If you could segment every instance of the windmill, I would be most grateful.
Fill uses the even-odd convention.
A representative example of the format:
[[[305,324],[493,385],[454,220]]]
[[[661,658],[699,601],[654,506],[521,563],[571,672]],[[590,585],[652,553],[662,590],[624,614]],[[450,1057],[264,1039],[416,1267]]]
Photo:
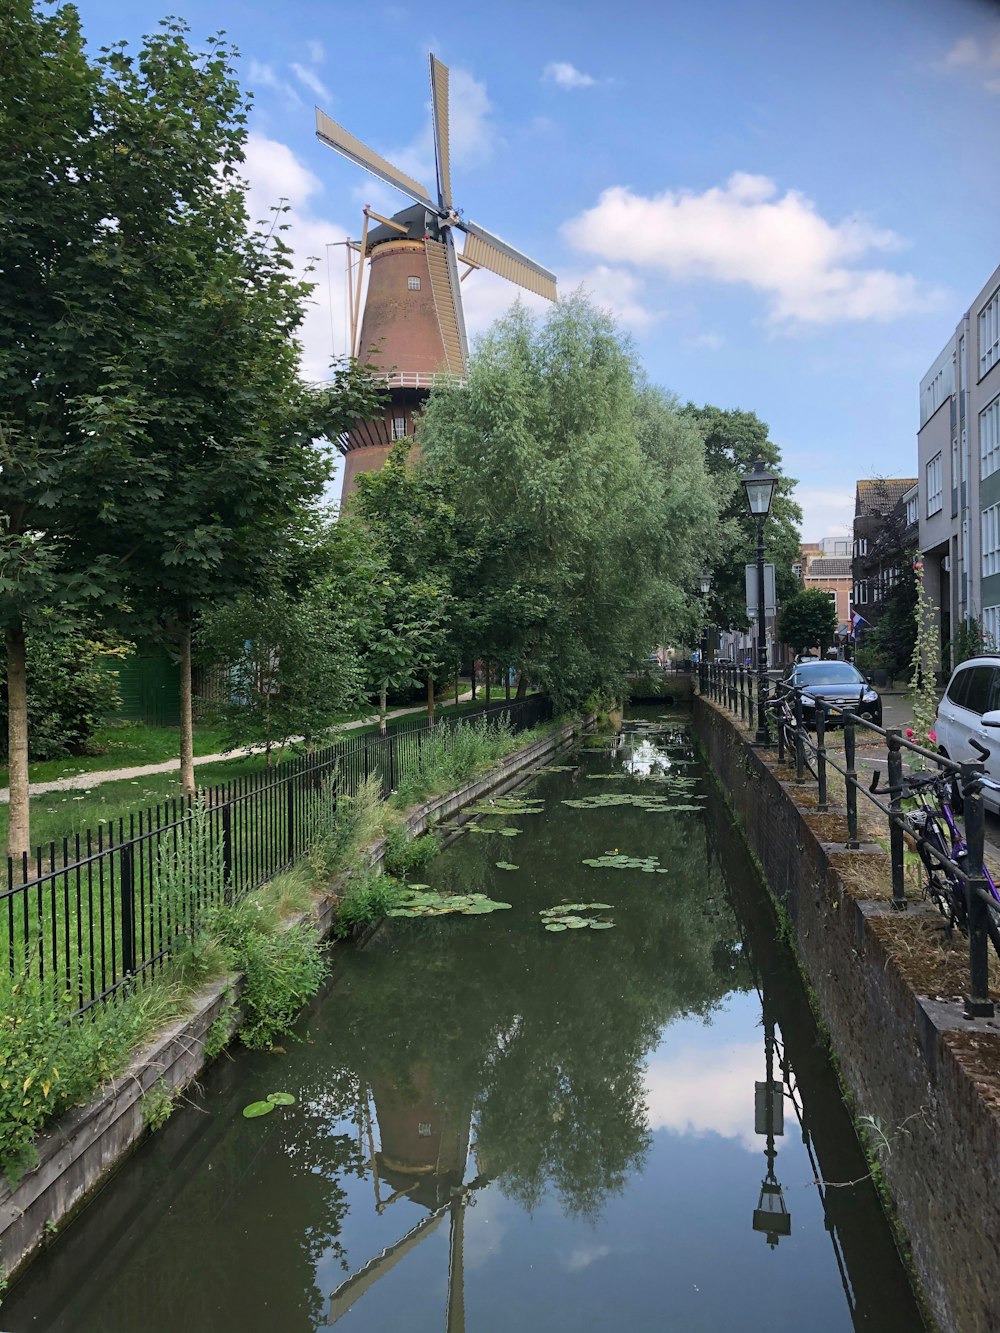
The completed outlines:
[[[351,352],[385,372],[390,401],[381,418],[359,423],[338,441],[346,457],[344,495],[350,494],[357,473],[381,468],[395,439],[413,436],[413,416],[439,377],[463,378],[467,367],[468,351],[458,264],[467,265],[462,277],[481,267],[550,300],[556,300],[555,275],[457,211],[452,196],[449,138],[449,70],[431,54],[429,58],[436,168],[437,203],[425,187],[386,160],[320,110],[315,111],[317,138],[414,202],[391,217],[383,217],[366,206],[355,282],[350,296]],[[361,312],[365,260],[369,261],[367,296]],[[463,233],[463,252],[456,253],[455,231]]]

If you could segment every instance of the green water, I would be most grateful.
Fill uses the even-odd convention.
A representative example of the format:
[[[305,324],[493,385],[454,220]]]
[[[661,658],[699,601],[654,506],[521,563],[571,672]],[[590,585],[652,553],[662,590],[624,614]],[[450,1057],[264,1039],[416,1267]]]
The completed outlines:
[[[225,1056],[206,1074],[202,1090],[151,1138],[10,1294],[0,1313],[7,1333],[228,1333],[316,1331],[338,1321],[347,1330],[601,1331],[611,1329],[692,1333],[870,1330],[874,1333],[915,1333],[922,1325],[872,1188],[865,1168],[793,966],[774,942],[773,920],[720,800],[702,773],[683,727],[650,714],[616,744],[558,759],[574,770],[541,774],[529,787],[544,811],[479,821],[521,830],[516,837],[465,833],[437,859],[423,877],[437,889],[484,892],[513,906],[494,915],[387,921],[363,949],[340,948],[330,985],[280,1052]],[[545,932],[539,912],[563,902],[601,902],[613,929]],[[679,812],[618,803],[579,810],[563,803],[604,794],[700,807]],[[293,1092],[298,1104],[255,1121],[241,1118],[243,1105],[278,1090]],[[581,862],[612,853],[654,859],[654,869],[591,867]]]

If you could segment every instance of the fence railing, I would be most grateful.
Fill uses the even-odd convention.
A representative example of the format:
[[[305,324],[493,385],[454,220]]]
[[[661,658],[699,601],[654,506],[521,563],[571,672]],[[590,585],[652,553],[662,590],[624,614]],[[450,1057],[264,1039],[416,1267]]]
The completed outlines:
[[[805,691],[783,682],[772,684],[749,669],[726,662],[700,663],[698,689],[749,727],[755,727],[763,702],[768,747],[773,744],[778,762],[794,764],[796,782],[816,786],[816,812],[829,812],[829,770],[844,777],[847,836],[843,843],[846,852],[859,849],[858,794],[878,810],[886,826],[891,876],[891,907],[899,912],[907,909],[905,877],[907,775],[905,769],[908,762],[954,778],[960,800],[966,850],[955,858],[925,843],[925,852],[964,888],[968,936],[969,991],[964,1001],[967,1016],[993,1016],[994,1006],[988,995],[989,913],[998,910],[984,866],[985,820],[981,791],[985,768],[981,762],[957,763],[908,739],[899,728],[884,728],[847,709],[818,705],[812,696],[804,706]],[[857,758],[859,733],[879,748],[865,757],[874,769],[882,762],[887,774],[887,786],[878,788],[878,772],[873,781],[859,781]],[[831,755],[827,737],[832,724],[843,731],[843,762],[838,761],[839,748]]]
[[[453,744],[458,726],[483,721],[505,721],[518,733],[552,717],[551,701],[538,695],[439,719],[432,729],[422,717],[405,721],[384,735],[354,735],[276,767],[200,790],[196,798],[176,798],[134,812],[99,828],[36,848],[34,855],[7,859],[7,885],[0,893],[0,958],[6,955],[10,976],[28,974],[54,1003],[68,994],[72,1012],[86,1011],[138,976],[155,973],[202,908],[237,899],[293,865],[310,848],[319,818],[335,809],[338,797],[355,794],[370,777],[377,774],[384,797],[421,771],[422,753],[430,735]],[[193,896],[170,892],[171,877],[196,885]]]

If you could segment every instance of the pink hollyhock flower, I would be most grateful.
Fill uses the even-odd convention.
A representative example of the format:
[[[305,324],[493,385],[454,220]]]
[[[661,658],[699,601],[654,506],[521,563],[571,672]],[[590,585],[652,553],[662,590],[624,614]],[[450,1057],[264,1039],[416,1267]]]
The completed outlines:
[[[915,733],[911,728],[907,728],[905,732],[907,739],[913,739]]]
[[[937,738],[935,731],[932,730],[928,732],[928,740],[936,744]]]

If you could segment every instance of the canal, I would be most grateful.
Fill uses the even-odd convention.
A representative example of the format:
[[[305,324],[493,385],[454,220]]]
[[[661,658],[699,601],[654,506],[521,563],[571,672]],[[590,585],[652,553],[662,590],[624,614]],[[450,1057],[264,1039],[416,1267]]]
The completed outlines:
[[[7,1333],[205,1333],[308,1332],[340,1322],[346,1330],[629,1331],[914,1333],[923,1326],[791,958],[777,942],[773,915],[719,795],[700,766],[683,722],[639,710],[616,741],[591,739],[519,790],[523,812],[482,814],[421,876],[440,892],[483,892],[511,907],[485,914],[387,920],[363,949],[339,948],[330,983],[280,1050],[223,1056],[206,1074],[203,1085],[141,1149],[9,1293],[0,1320]],[[242,1108],[276,1091],[293,1094],[296,1104],[247,1120]],[[605,904],[571,912],[602,930],[539,914],[567,904]]]

